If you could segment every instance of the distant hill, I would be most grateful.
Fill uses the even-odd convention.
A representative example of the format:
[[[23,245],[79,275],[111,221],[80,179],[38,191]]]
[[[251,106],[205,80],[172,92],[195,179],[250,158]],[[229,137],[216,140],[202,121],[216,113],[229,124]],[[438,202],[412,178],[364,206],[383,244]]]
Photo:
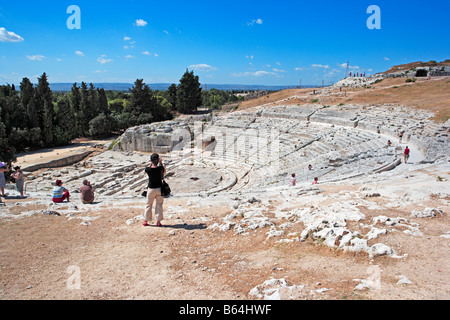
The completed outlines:
[[[383,74],[389,74],[408,71],[409,70],[414,70],[418,68],[445,68],[450,66],[450,59],[441,62],[437,62],[433,60],[427,62],[419,61],[405,64],[401,65],[397,65],[392,67],[388,70],[382,73]]]
[[[274,91],[278,91],[288,89],[296,88],[296,85],[288,86],[290,85],[280,86],[256,85],[228,84],[204,84],[203,88],[207,87],[208,90],[213,89],[228,91],[235,90],[246,91],[263,90]],[[102,88],[106,90],[121,91],[127,91],[134,85],[129,83],[92,83],[97,88]],[[51,83],[50,86],[51,90],[56,92],[61,91],[66,92],[71,90],[73,83]],[[171,84],[167,83],[157,83],[153,84],[148,84],[152,90],[166,91]],[[305,88],[313,88],[318,86],[307,85],[301,87]]]

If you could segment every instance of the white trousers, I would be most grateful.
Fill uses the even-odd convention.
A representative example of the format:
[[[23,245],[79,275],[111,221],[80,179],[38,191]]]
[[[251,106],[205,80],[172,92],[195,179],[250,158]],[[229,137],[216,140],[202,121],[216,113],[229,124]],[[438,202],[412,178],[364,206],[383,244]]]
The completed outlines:
[[[161,188],[157,188],[159,189],[148,189],[147,194],[147,203],[145,213],[145,221],[150,222],[152,221],[152,211],[153,203],[156,199],[155,213],[155,216],[157,216],[157,221],[161,221],[164,219],[163,214],[163,207],[164,199],[161,195]]]

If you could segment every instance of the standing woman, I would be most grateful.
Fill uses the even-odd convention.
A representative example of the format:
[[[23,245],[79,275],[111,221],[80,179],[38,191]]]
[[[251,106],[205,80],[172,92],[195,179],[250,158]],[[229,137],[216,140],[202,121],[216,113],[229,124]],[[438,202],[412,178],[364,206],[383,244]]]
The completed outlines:
[[[0,187],[1,195],[2,197],[6,197],[5,191],[6,183],[5,175],[4,173],[9,171],[8,165],[3,162],[0,162]]]
[[[153,154],[151,157],[151,162],[150,166],[146,167],[145,171],[149,177],[149,181],[147,195],[147,204],[146,206],[144,226],[149,226],[148,222],[152,222],[152,212],[153,202],[156,201],[155,214],[157,217],[157,226],[160,227],[162,226],[161,221],[164,219],[163,214],[163,207],[164,199],[161,194],[162,181],[166,173],[166,171],[158,154]]]
[[[11,175],[15,180],[16,184],[16,187],[18,191],[21,195],[23,198],[24,194],[24,175],[21,169],[21,167],[17,166],[15,167],[14,168],[15,172]]]

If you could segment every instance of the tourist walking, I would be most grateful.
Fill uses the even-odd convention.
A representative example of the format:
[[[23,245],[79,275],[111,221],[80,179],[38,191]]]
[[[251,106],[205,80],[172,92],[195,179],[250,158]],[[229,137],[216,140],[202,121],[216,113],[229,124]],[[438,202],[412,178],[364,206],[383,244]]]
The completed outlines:
[[[404,159],[405,165],[409,159],[410,153],[410,149],[407,147],[409,146],[407,146],[404,151]]]
[[[5,191],[6,183],[5,175],[4,173],[9,171],[9,169],[6,163],[2,162],[0,162],[0,187],[1,195],[2,197],[6,197]]]
[[[402,142],[403,136],[403,132],[400,132],[398,136],[399,138],[399,144],[403,143]]]
[[[70,195],[69,190],[63,187],[63,183],[61,180],[57,180],[55,184],[55,186],[53,190],[53,194],[52,201],[55,203],[61,203],[66,200],[69,202],[70,202]]]
[[[294,172],[291,176],[289,183],[289,186],[292,187],[296,186],[296,176]]]
[[[318,184],[318,177],[315,177],[313,183],[312,182],[313,185]]]
[[[163,207],[164,199],[161,194],[162,181],[166,173],[166,171],[162,163],[162,160],[158,154],[153,154],[150,159],[151,161],[150,166],[146,167],[145,170],[149,178],[148,188],[147,195],[147,201],[145,213],[145,217],[144,226],[149,226],[148,222],[152,222],[152,212],[153,204],[156,200],[155,214],[157,221],[157,226],[160,227],[162,226],[161,222],[164,218],[163,213]]]
[[[12,174],[11,175],[12,178],[14,178],[16,185],[17,190],[23,198],[24,194],[24,180],[25,182],[23,171],[22,173],[21,167],[17,166],[15,167],[14,168],[15,172]]]
[[[92,186],[90,182],[86,178],[83,182],[83,184],[80,190],[81,198],[83,204],[91,204],[94,202],[95,198],[94,191]]]

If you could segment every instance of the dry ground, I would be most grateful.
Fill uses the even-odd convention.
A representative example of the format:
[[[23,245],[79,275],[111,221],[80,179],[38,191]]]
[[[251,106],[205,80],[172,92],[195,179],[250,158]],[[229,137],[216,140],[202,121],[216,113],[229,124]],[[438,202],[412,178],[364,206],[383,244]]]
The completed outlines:
[[[163,228],[141,226],[141,220],[127,226],[126,221],[141,214],[145,204],[141,199],[132,207],[125,204],[91,213],[99,218],[87,226],[80,224],[79,214],[74,212],[71,220],[63,216],[45,216],[38,214],[27,218],[2,220],[0,224],[1,239],[0,250],[0,298],[6,300],[39,299],[140,300],[236,300],[255,299],[248,292],[270,278],[284,278],[291,284],[306,286],[294,294],[293,299],[449,299],[449,240],[439,236],[449,229],[448,215],[431,219],[411,219],[421,224],[422,237],[414,237],[397,231],[376,239],[393,247],[399,255],[407,254],[406,258],[377,257],[373,259],[362,253],[346,253],[313,243],[313,241],[280,243],[277,238],[266,239],[268,229],[260,229],[244,236],[229,232],[215,231],[206,228],[232,212],[227,204],[190,206],[185,199],[173,198],[166,200],[165,206],[189,208],[189,212],[168,214]],[[354,279],[368,279],[372,265],[380,270],[381,286],[378,290],[354,290],[358,282]],[[71,290],[67,284],[72,274],[67,269],[74,265],[81,271],[81,290]],[[342,191],[353,191],[360,186],[334,186],[321,186],[327,195],[335,195]],[[390,210],[389,216],[409,218],[410,208]],[[359,207],[368,218],[386,213]],[[413,283],[409,285],[396,285],[400,275],[406,275]],[[438,197],[425,204],[431,206],[440,204]],[[289,232],[301,232],[301,223]],[[323,293],[311,293],[322,288],[331,289]],[[376,202],[383,206],[384,200],[377,197]],[[13,206],[15,200],[6,200],[8,206]],[[274,207],[280,204],[273,200]],[[331,203],[328,198],[323,204]]]

